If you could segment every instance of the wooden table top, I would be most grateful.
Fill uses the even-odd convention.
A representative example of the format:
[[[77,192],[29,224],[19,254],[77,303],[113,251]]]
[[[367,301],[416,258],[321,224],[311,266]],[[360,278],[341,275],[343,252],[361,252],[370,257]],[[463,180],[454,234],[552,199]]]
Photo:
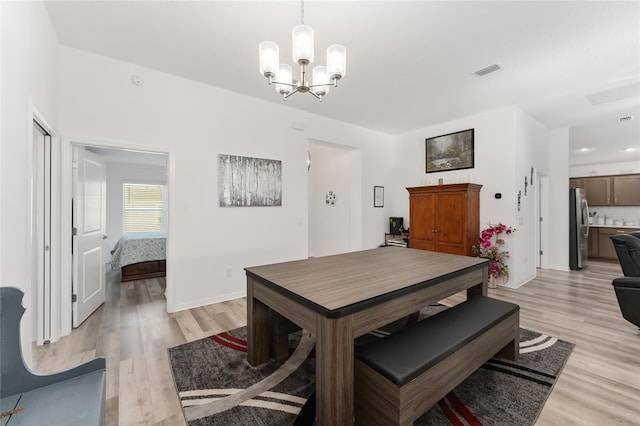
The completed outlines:
[[[248,277],[254,278],[280,293],[286,294],[306,306],[329,317],[340,317],[366,308],[402,294],[420,289],[475,269],[481,268],[487,263],[486,259],[447,254],[421,250],[395,247],[383,247],[374,249],[275,264],[245,268]]]

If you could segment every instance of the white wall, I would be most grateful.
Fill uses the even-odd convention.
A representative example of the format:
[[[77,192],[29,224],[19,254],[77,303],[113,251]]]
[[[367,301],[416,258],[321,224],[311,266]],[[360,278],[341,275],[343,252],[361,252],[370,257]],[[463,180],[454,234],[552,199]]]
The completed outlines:
[[[445,184],[471,181],[483,185],[480,195],[480,223],[482,229],[488,224],[502,223],[517,228],[517,232],[505,238],[506,243],[503,248],[511,253],[507,263],[510,270],[509,286],[520,285],[535,276],[535,262],[530,252],[536,248],[533,239],[535,226],[533,221],[534,211],[533,195],[521,196],[522,210],[517,212],[517,191],[523,188],[525,174],[529,174],[530,168],[547,169],[546,157],[543,153],[547,145],[545,129],[515,106],[510,106],[407,133],[398,137],[394,156],[397,160],[397,166],[393,178],[393,188],[386,188],[385,195],[394,205],[388,209],[408,223],[409,217],[408,194],[404,187],[437,184],[439,178],[443,179]],[[475,167],[471,169],[425,174],[425,139],[474,127],[475,147]],[[496,193],[503,195],[499,200],[494,197]],[[515,258],[519,262],[516,268]]]
[[[27,309],[22,322],[23,352],[28,363],[31,358],[31,298],[30,289],[33,276],[31,270],[35,260],[28,244],[32,236],[31,217],[33,161],[32,124],[35,109],[53,128],[57,127],[58,69],[58,43],[45,8],[42,2],[10,2],[4,1],[0,3],[1,26],[1,85],[2,89],[1,106],[0,189],[0,285],[17,287],[26,292],[23,303]]]
[[[130,183],[151,184],[166,185],[166,167],[114,162],[108,161],[106,167],[106,230],[109,237],[107,241],[108,249],[104,251],[108,257],[105,261],[110,261],[110,251],[122,235],[123,231],[123,183]]]
[[[392,137],[276,104],[266,102],[159,72],[66,47],[61,47],[60,90],[66,94],[60,105],[60,126],[62,133],[76,139],[99,141],[110,146],[120,143],[169,153],[169,226],[167,275],[168,283],[168,310],[173,311],[243,296],[246,290],[243,267],[308,257],[307,219],[308,215],[306,160],[308,141],[312,139],[358,148],[362,159],[360,199],[355,200],[360,207],[359,247],[353,249],[377,247],[385,226],[384,216],[368,202],[374,184],[384,184],[391,167]],[[223,208],[218,207],[216,159],[218,154],[231,154],[283,160],[283,207]],[[145,80],[143,86],[135,86],[129,81],[132,74],[140,75]],[[293,121],[304,124],[305,131],[292,130]],[[226,277],[228,268],[233,272],[231,277]]]
[[[569,156],[569,128],[559,128],[551,130],[549,139],[550,143],[549,156],[549,232],[550,237],[548,263],[550,269],[569,270],[569,172],[568,164]]]
[[[536,193],[539,187],[535,181],[532,185],[532,169],[537,170],[545,174],[548,170],[548,161],[546,156],[549,149],[549,133],[547,129],[521,110],[516,108],[515,113],[516,124],[514,141],[516,147],[514,160],[515,170],[515,186],[514,191],[517,197],[520,191],[520,210],[516,209],[516,224],[517,232],[514,239],[515,247],[512,254],[510,267],[515,279],[511,285],[517,287],[535,278],[536,274],[538,224],[538,208],[536,204]],[[525,190],[525,178],[527,183]]]

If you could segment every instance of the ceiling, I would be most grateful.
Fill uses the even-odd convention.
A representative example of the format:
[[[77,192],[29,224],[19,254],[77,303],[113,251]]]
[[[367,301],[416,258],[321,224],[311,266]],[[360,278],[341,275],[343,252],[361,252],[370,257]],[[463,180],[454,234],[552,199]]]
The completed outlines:
[[[340,43],[347,47],[347,73],[321,104],[308,94],[294,94],[285,105],[393,135],[403,133],[515,103],[549,129],[571,127],[571,165],[640,160],[640,2],[588,1],[569,2],[345,1],[305,1],[304,8],[305,23],[315,29],[316,64],[325,64],[324,52],[329,44]],[[216,86],[278,104],[284,102],[258,71],[258,44],[266,39],[276,42],[280,48],[280,61],[294,65],[291,56],[291,29],[300,22],[300,3],[296,1],[47,1],[46,6],[61,44]],[[483,77],[475,77],[473,72],[498,62],[504,68]],[[594,105],[587,98],[587,94],[618,99]],[[618,122],[622,116],[634,116],[634,120]],[[581,147],[592,148],[586,152],[577,152]],[[635,151],[622,151],[633,146]]]

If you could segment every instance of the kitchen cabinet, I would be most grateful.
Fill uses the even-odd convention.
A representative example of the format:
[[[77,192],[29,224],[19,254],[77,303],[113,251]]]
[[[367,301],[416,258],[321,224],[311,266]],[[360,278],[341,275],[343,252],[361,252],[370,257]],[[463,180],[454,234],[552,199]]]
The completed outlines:
[[[640,206],[640,175],[626,175],[622,176],[613,176],[613,205],[618,206]]]
[[[601,259],[618,260],[616,252],[610,237],[612,235],[619,234],[623,234],[640,231],[640,229],[626,228],[600,227],[599,228],[590,228],[590,232],[597,229],[598,235],[598,253],[597,257]],[[588,256],[592,256],[590,252]]]
[[[598,249],[599,253],[599,258],[618,260],[617,255],[615,249],[611,240],[609,236],[616,234],[623,234],[629,232],[629,229],[613,228],[599,228],[599,245]]]
[[[595,228],[591,227],[589,230],[588,241],[588,258],[595,258],[599,257],[599,228]]]
[[[462,184],[438,185],[406,188],[410,194],[410,247],[418,249],[461,255],[471,255],[471,246],[478,243],[479,233],[479,195],[482,185],[467,183]]]
[[[635,174],[631,175],[623,175],[605,176],[574,178],[570,179],[570,188],[583,188],[589,206],[640,206],[640,174]]]
[[[589,178],[585,178],[581,179],[582,188],[584,188],[587,201],[590,206],[601,206],[610,205],[611,199],[611,179],[608,177],[593,177]]]

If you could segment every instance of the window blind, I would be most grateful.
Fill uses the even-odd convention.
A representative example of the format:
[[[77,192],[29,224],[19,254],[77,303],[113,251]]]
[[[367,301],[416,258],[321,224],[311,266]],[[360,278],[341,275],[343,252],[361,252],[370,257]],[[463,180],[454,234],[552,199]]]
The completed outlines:
[[[162,185],[155,185],[124,183],[123,188],[124,232],[131,233],[140,232],[157,231],[165,229],[164,225],[165,209],[164,195],[166,186]]]

